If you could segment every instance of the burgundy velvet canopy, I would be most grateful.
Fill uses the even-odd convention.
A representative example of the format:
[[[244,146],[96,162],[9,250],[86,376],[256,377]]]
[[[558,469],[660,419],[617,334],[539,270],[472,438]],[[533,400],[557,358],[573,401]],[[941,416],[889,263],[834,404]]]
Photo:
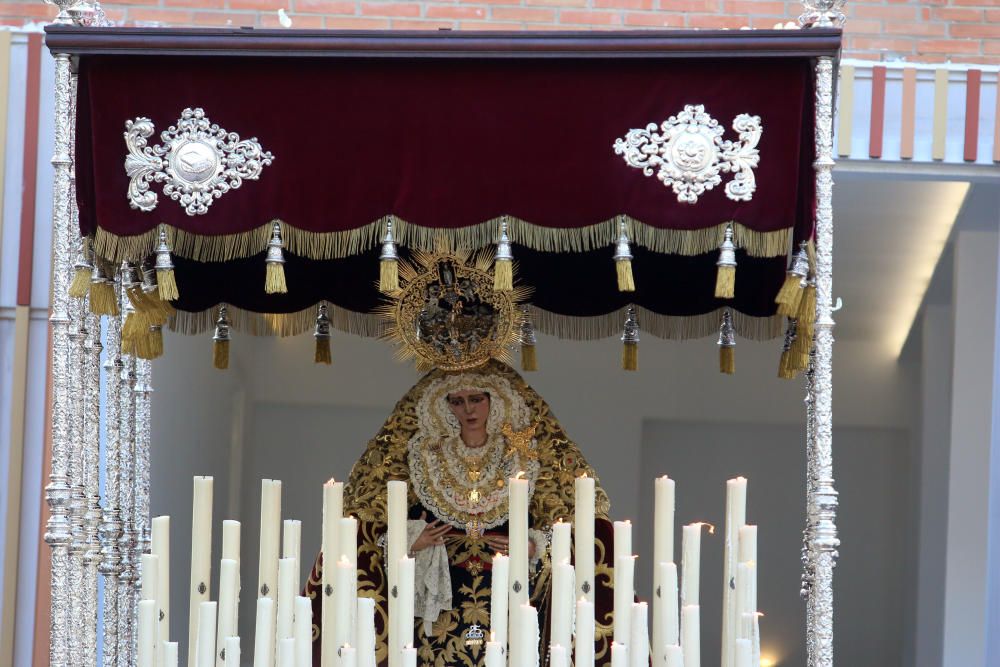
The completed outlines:
[[[836,54],[838,30],[526,35],[522,34],[332,33],[257,31],[164,31],[144,42],[123,29],[81,32],[54,27],[48,42],[80,56],[76,138],[77,186],[81,233],[90,237],[97,255],[110,262],[142,262],[155,250],[159,226],[168,229],[180,296],[174,306],[192,315],[183,328],[192,332],[207,327],[213,306],[223,302],[253,313],[299,313],[324,300],[353,316],[369,313],[382,301],[377,290],[379,242],[390,219],[402,251],[429,246],[443,232],[457,245],[478,248],[495,244],[501,221],[508,221],[520,281],[534,288],[533,305],[552,316],[541,327],[562,335],[588,337],[612,333],[594,319],[574,329],[570,318],[601,318],[632,302],[643,308],[653,334],[678,335],[677,318],[707,317],[726,305],[738,312],[744,335],[774,336],[774,296],[780,287],[793,243],[811,238],[813,221],[813,65],[815,56]],[[150,147],[189,109],[202,108],[207,119],[242,139],[254,138],[274,159],[259,175],[213,200],[203,214],[190,215],[155,182],[156,207],[145,211],[130,206],[125,122],[147,117],[153,126]],[[687,105],[700,105],[719,125],[722,141],[739,142],[738,116],[759,117],[758,164],[750,170],[756,189],[741,199],[726,195],[734,174],[721,172],[721,183],[688,202],[657,178],[630,164],[614,150],[617,138],[680,114]],[[264,294],[264,257],[273,221],[281,221],[288,294]],[[727,224],[735,231],[738,267],[734,299],[714,297],[718,248]],[[632,245],[636,292],[617,292],[612,254],[623,221]],[[708,333],[688,326],[684,335]]]

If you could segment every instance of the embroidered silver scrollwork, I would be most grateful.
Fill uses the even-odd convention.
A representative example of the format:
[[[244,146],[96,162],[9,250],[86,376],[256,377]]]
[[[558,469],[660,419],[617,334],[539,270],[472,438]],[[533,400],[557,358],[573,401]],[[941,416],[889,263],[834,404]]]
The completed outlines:
[[[724,128],[700,105],[685,105],[684,110],[660,124],[650,123],[645,128],[629,130],[625,137],[616,140],[613,147],[616,154],[621,155],[629,166],[641,169],[646,176],[655,175],[666,187],[671,187],[679,202],[695,204],[701,195],[722,183],[722,173],[733,173],[733,179],[725,185],[726,196],[733,201],[750,201],[757,187],[753,169],[758,166],[760,157],[757,147],[763,130],[759,116],[740,114],[734,120],[732,126],[739,136],[737,141],[723,140]]]
[[[214,200],[242,185],[244,180],[258,180],[264,167],[272,163],[274,156],[263,148],[256,138],[241,140],[238,134],[226,130],[211,122],[201,108],[185,108],[176,124],[160,133],[161,144],[149,146],[149,140],[155,130],[151,119],[142,117],[126,121],[124,137],[128,151],[125,161],[125,171],[130,180],[127,195],[131,207],[145,212],[152,211],[158,204],[158,194],[150,188],[152,183],[163,183],[163,194],[180,203],[189,216],[204,215]]]

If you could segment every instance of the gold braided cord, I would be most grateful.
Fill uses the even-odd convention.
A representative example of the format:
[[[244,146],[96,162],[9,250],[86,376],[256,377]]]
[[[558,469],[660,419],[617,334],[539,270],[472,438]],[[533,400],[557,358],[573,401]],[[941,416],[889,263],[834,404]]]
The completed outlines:
[[[557,314],[531,306],[531,319],[537,332],[569,340],[590,341],[620,336],[625,316],[624,309],[600,316],[580,317]],[[296,336],[315,331],[316,305],[291,313],[258,313],[227,305],[232,331],[257,336]],[[704,314],[688,316],[662,315],[636,306],[637,315],[643,333],[668,340],[687,340],[717,335],[723,309],[718,309]],[[356,312],[327,304],[332,327],[343,332],[364,337],[382,337],[389,325],[381,315]],[[732,310],[734,330],[739,337],[759,341],[770,340],[783,335],[783,317],[753,317]],[[177,311],[167,322],[170,330],[190,335],[199,335],[213,330],[218,316],[218,305],[200,312]]]
[[[463,373],[495,374],[505,377],[524,399],[530,411],[532,420],[538,424],[536,432],[540,469],[529,511],[535,521],[534,525],[542,530],[561,518],[565,521],[574,514],[574,478],[584,473],[596,478],[596,473],[583,457],[576,444],[569,439],[545,402],[511,367],[493,360],[477,370]],[[417,402],[428,385],[449,372],[435,369],[426,375],[398,402],[387,420],[352,469],[345,490],[345,515],[352,514],[364,522],[384,525],[386,513],[386,483],[391,480],[408,480],[407,445],[418,429]],[[610,501],[597,480],[596,509],[598,517],[607,518]],[[409,505],[415,504],[418,500],[410,488]]]
[[[792,236],[792,228],[763,232],[755,231],[733,220],[701,229],[687,230],[655,228],[629,216],[620,215],[599,223],[576,228],[555,228],[542,226],[510,216],[501,216],[473,225],[452,229],[426,227],[410,223],[393,214],[354,229],[331,232],[315,232],[299,229],[281,220],[271,221],[249,231],[220,235],[197,234],[165,225],[172,254],[201,262],[220,262],[248,257],[265,252],[274,221],[281,223],[284,247],[291,254],[319,260],[338,259],[356,255],[379,246],[388,221],[393,222],[393,235],[398,243],[410,249],[433,250],[436,237],[446,236],[455,248],[479,249],[495,244],[501,221],[508,222],[508,232],[512,242],[541,252],[582,252],[609,247],[615,243],[620,233],[620,223],[625,221],[630,239],[640,246],[657,253],[692,256],[716,251],[723,240],[726,226],[733,225],[735,245],[754,257],[774,257],[787,255]],[[92,241],[97,255],[117,264],[123,261],[139,261],[154,252],[158,239],[158,228],[138,235],[123,236],[98,228]]]

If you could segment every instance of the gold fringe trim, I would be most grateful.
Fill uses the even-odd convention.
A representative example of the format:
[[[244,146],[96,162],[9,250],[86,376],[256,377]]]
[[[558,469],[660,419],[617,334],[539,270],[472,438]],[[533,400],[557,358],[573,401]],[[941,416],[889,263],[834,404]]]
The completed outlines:
[[[530,315],[536,331],[563,339],[584,341],[605,339],[620,336],[626,309],[599,316],[579,317],[561,315],[530,306]],[[297,312],[284,314],[258,313],[227,305],[232,331],[250,335],[287,337],[314,332],[317,304]],[[663,339],[688,340],[717,335],[723,308],[693,316],[664,316],[636,306],[642,333]],[[383,337],[388,323],[380,315],[354,312],[327,303],[331,326],[339,331],[364,337]],[[732,311],[734,330],[741,338],[759,341],[770,340],[783,335],[784,320],[780,316],[756,317]],[[167,324],[171,330],[188,335],[200,335],[214,330],[218,310],[218,305],[196,313],[176,311]]]
[[[735,221],[725,221],[714,226],[695,230],[658,229],[627,216],[616,216],[606,221],[583,227],[565,229],[540,226],[511,216],[501,216],[470,226],[454,229],[443,229],[420,226],[390,215],[351,230],[319,233],[298,229],[281,220],[273,220],[245,232],[221,235],[197,234],[165,225],[172,254],[202,262],[220,262],[252,256],[266,251],[274,222],[281,223],[284,248],[292,254],[318,260],[337,259],[356,255],[380,245],[387,221],[392,221],[394,239],[401,245],[412,249],[433,250],[435,238],[445,234],[455,248],[478,249],[494,245],[501,221],[508,222],[508,232],[512,242],[541,252],[583,252],[613,246],[620,233],[620,222],[626,223],[630,240],[651,251],[663,254],[697,255],[717,251],[728,224],[733,226],[735,244],[753,257],[773,257],[787,255],[792,236],[792,228],[763,232],[755,231]],[[96,254],[116,264],[125,261],[138,261],[153,253],[158,242],[158,228],[138,235],[120,236],[98,227],[92,241]]]

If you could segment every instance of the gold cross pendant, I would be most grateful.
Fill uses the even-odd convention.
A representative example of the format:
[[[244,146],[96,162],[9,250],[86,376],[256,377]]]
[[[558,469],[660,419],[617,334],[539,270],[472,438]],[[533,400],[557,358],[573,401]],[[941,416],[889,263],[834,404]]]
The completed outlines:
[[[537,427],[537,423],[529,426],[525,429],[521,431],[515,431],[509,422],[502,425],[502,433],[506,438],[509,444],[507,454],[510,455],[516,452],[525,458],[534,459],[538,459],[538,453],[531,448],[531,442],[535,434]]]

